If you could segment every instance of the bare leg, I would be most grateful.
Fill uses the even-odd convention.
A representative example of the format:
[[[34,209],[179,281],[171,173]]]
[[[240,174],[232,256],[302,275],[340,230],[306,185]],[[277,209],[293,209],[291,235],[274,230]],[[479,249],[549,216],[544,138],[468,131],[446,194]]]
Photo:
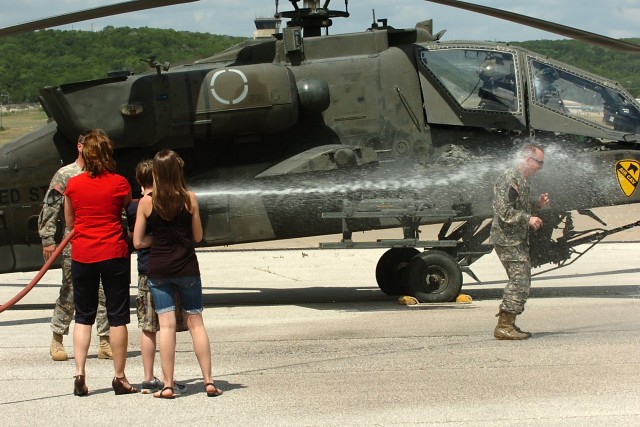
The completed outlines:
[[[202,313],[197,314],[187,314],[187,321],[188,327],[192,338],[193,346],[203,377],[205,383],[212,383],[212,369],[210,345],[207,333],[203,322]]]
[[[176,320],[174,311],[158,314],[158,318],[160,327],[160,359],[165,383],[165,387],[174,387],[173,379],[174,377],[175,353],[176,341]]]
[[[77,324],[77,322],[74,327],[73,337],[74,351],[74,357],[76,368],[76,375],[85,375],[85,371],[86,361],[91,339],[91,331],[92,325]]]
[[[118,378],[125,377],[125,371],[128,342],[128,331],[126,325],[120,326],[110,326],[110,341],[113,355],[113,359],[115,375]]]
[[[152,381],[154,378],[154,365],[156,349],[156,332],[142,331],[141,340],[141,353],[143,365],[144,375],[144,381]]]

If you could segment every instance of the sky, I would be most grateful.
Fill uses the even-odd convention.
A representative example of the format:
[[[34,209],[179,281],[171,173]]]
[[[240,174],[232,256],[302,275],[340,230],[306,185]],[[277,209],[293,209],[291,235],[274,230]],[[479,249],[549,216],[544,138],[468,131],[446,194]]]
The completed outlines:
[[[433,19],[434,33],[446,29],[442,41],[455,40],[517,41],[563,38],[554,34],[529,28],[502,20],[422,0],[352,0],[347,3],[351,18],[336,18],[330,30],[331,34],[363,31],[369,27],[373,19],[373,9],[377,19],[387,18],[388,24],[398,28],[411,28],[416,22],[427,19]],[[275,11],[275,0],[201,0],[195,2],[81,22],[56,28],[92,31],[97,31],[107,26],[170,28],[180,31],[190,31],[224,35],[252,37],[255,28],[253,22],[255,17],[271,16]],[[550,21],[615,38],[640,37],[640,0],[482,0],[475,3]],[[21,0],[17,2],[5,0],[0,3],[0,28],[99,6],[120,3],[126,0]],[[345,0],[331,0],[330,9],[344,10]],[[279,10],[292,10],[289,0],[279,0]]]

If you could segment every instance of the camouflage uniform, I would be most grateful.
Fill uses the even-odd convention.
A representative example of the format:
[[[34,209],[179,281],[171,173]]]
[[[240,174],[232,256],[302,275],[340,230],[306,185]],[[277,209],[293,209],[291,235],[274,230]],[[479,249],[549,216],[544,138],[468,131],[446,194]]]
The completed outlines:
[[[64,226],[64,192],[69,179],[81,173],[82,169],[74,162],[59,169],[51,180],[38,221],[38,227],[43,247],[56,244],[55,237],[58,231],[58,227]],[[51,321],[51,330],[56,334],[67,335],[74,312],[73,291],[71,276],[71,243],[64,248],[62,255],[62,284]],[[99,336],[103,337],[109,336],[109,326],[106,314],[105,297],[101,284],[99,294],[99,302],[96,320],[96,327]],[[69,231],[65,225],[64,230],[65,237]]]
[[[147,274],[138,273],[138,293],[136,299],[137,305],[138,327],[144,331],[155,333],[159,330],[159,323],[152,297],[148,284]],[[174,296],[175,302],[176,332],[181,332],[188,331],[187,318],[183,315],[179,293],[177,291]]]
[[[531,266],[529,252],[529,228],[528,224],[533,206],[530,200],[530,188],[527,180],[522,177],[518,168],[513,168],[502,174],[498,179],[494,187],[494,194],[493,205],[494,215],[491,230],[491,239],[497,254],[507,273],[509,281],[504,290],[503,300],[499,310],[518,315],[522,313],[529,294],[531,282]]]

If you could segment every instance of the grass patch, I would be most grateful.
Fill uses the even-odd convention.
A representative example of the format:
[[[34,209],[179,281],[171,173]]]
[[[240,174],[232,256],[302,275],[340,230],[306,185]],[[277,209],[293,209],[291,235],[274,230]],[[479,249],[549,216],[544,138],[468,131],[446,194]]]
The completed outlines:
[[[15,112],[8,112],[2,113],[2,129],[0,129],[0,146],[45,125],[47,122],[47,117],[42,109],[34,109]]]

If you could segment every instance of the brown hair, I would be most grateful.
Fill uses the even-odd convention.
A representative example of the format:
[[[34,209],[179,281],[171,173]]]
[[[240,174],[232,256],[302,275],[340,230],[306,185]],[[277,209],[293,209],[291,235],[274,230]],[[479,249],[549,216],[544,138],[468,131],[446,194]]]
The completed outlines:
[[[104,131],[95,129],[87,133],[81,143],[83,145],[82,154],[85,165],[85,169],[91,177],[95,177],[106,171],[114,173],[116,168],[116,163],[113,157],[113,144]]]
[[[183,167],[184,163],[178,154],[171,150],[163,150],[156,154],[153,160],[153,208],[162,219],[169,221],[175,219],[185,206],[190,212],[191,208],[191,200],[185,182],[183,172]]]
[[[146,189],[151,188],[153,184],[153,161],[149,158],[138,163],[136,167],[135,174],[138,184]]]

